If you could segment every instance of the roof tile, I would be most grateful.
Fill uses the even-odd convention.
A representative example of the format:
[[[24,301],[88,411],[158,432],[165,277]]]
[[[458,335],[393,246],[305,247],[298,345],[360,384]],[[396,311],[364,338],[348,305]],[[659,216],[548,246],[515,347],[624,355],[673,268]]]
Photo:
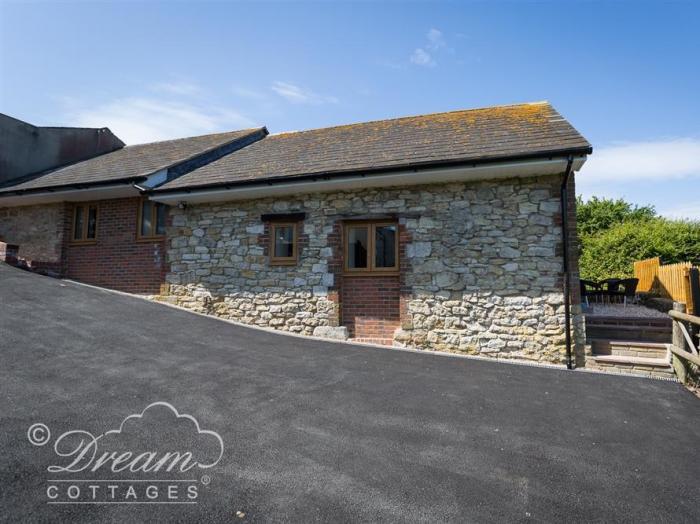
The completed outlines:
[[[589,150],[590,145],[549,103],[535,103],[467,110],[385,120],[303,131],[271,135],[246,147],[163,185],[158,190],[170,190],[319,174],[328,174],[397,168],[435,163],[480,161],[508,157],[568,152],[574,150]]]
[[[53,189],[57,187],[123,181],[144,177],[163,169],[174,166],[206,152],[258,132],[263,128],[259,128],[149,143],[130,146],[58,169],[43,173],[23,182],[13,184],[0,188],[0,192],[9,192],[30,190]]]

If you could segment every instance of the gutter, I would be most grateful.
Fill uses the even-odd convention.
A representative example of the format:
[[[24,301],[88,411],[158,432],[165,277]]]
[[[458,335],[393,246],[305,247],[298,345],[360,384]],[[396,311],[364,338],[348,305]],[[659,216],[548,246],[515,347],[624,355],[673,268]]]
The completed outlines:
[[[560,193],[562,220],[563,260],[564,282],[565,333],[566,347],[566,365],[569,370],[573,369],[572,354],[570,298],[570,275],[568,221],[568,182],[572,172],[573,162],[573,156],[569,155],[561,186]]]
[[[135,182],[126,181],[121,183],[102,184],[68,186],[63,186],[54,190],[46,189],[42,191],[34,191],[30,193],[9,193],[0,194],[0,207],[6,207],[43,204],[61,202],[73,202],[138,196],[141,192]]]
[[[58,193],[72,191],[90,190],[96,188],[114,187],[128,185],[137,182],[146,180],[148,177],[144,175],[134,176],[122,179],[90,182],[76,183],[39,188],[34,188],[15,190],[5,190],[5,188],[0,188],[0,198],[12,196],[35,195],[41,195]],[[6,185],[7,189],[19,184]]]

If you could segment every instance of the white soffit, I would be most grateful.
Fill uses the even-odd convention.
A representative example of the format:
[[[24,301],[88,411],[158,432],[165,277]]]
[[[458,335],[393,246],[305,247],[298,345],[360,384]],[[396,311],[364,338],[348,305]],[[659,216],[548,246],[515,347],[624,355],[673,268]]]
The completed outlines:
[[[559,174],[565,171],[568,158],[560,157],[546,160],[532,160],[515,162],[483,164],[467,167],[418,170],[396,172],[392,173],[327,177],[320,176],[314,180],[300,180],[296,181],[253,184],[239,187],[202,189],[150,195],[152,200],[168,204],[176,204],[180,202],[195,204],[199,203],[244,200],[304,193],[325,192],[383,187],[415,185],[523,177]],[[572,167],[574,171],[580,170],[587,157],[582,155],[574,158]]]
[[[6,196],[0,195],[0,207],[8,207],[40,204],[62,202],[74,202],[98,200],[130,197],[139,196],[140,191],[131,184],[102,186],[80,189],[48,191],[18,195],[10,195]]]

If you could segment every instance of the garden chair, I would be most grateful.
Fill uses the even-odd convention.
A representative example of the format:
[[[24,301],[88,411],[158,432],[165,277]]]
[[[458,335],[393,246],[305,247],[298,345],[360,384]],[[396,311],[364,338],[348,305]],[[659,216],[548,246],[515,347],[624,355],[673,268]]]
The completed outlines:
[[[594,281],[580,279],[581,297],[589,307],[589,297],[592,297],[596,298],[600,296],[601,292],[601,287],[599,283]]]
[[[600,282],[601,288],[600,295],[603,303],[605,303],[605,299],[607,298],[608,303],[612,303],[614,298],[620,295],[619,287],[621,279],[617,278],[609,278]]]
[[[630,278],[621,280],[619,284],[623,287],[623,302],[626,307],[628,299],[633,303],[637,302],[636,301],[636,290],[639,282],[639,278]]]
[[[611,298],[616,298],[618,302],[623,302],[624,306],[626,307],[628,300],[633,304],[636,300],[636,290],[639,280],[636,278],[632,278],[628,279],[622,279],[616,282],[615,290],[607,292]]]

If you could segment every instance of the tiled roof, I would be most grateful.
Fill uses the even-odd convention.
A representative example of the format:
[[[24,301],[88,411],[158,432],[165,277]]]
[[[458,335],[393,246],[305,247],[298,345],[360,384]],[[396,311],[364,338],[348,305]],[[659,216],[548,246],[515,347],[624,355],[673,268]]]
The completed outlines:
[[[130,146],[61,168],[31,177],[22,182],[12,184],[0,188],[0,193],[31,190],[52,189],[62,186],[88,185],[98,183],[118,182],[145,177],[162,169],[174,166],[197,156],[253,134],[261,132],[264,128],[259,128],[149,143]]]
[[[157,191],[247,182],[308,175],[326,175],[428,165],[491,160],[572,152],[590,152],[590,145],[548,102],[535,103],[448,112],[272,135],[161,186]]]

